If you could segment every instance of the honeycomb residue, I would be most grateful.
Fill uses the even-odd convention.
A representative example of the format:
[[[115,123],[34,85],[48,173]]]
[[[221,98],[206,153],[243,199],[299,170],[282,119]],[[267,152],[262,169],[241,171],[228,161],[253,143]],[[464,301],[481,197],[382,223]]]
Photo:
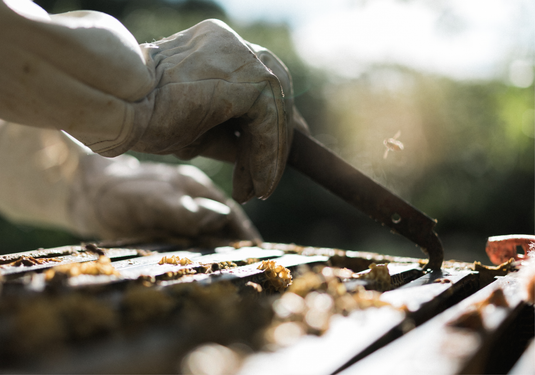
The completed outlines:
[[[277,265],[275,261],[268,260],[262,262],[258,267],[259,270],[264,270],[264,273],[267,278],[270,287],[279,292],[283,291],[291,285],[292,281],[292,276],[290,270],[286,268],[281,265]]]
[[[172,271],[167,272],[164,274],[156,278],[159,280],[175,280],[187,275],[197,274],[196,273],[196,271],[192,269],[187,268],[185,269],[181,269],[177,271],[172,272]]]
[[[59,274],[71,277],[82,275],[113,275],[118,276],[121,274],[112,266],[110,258],[105,256],[101,256],[95,261],[80,263],[73,263],[56,266],[50,269],[45,272],[45,279],[48,281],[52,280],[55,276]]]
[[[44,264],[50,262],[61,262],[61,260],[57,258],[45,258],[43,259],[35,258],[32,256],[21,256],[20,258],[12,262],[7,264],[2,267],[11,266],[15,267],[22,266],[31,266],[40,264]]]
[[[162,259],[157,263],[160,265],[168,264],[179,265],[188,265],[193,263],[191,260],[185,257],[181,258],[177,255],[167,257],[167,256],[162,257]]]
[[[231,261],[220,261],[222,262],[212,263],[211,266],[212,271],[220,270],[225,269],[236,268],[237,266],[237,264]]]
[[[472,268],[475,271],[479,272],[480,287],[483,287],[493,282],[496,276],[504,276],[512,271],[516,270],[514,257],[505,262],[495,267],[484,265],[477,261],[474,262]]]
[[[369,291],[361,287],[352,292],[348,291],[341,280],[351,276],[351,270],[328,267],[308,271],[298,276],[284,294],[272,304],[275,315],[272,323],[265,333],[265,339],[268,345],[285,346],[291,345],[302,336],[308,334],[320,335],[328,330],[332,316],[337,314],[347,316],[351,311],[373,307],[391,306],[389,304],[380,300],[381,293],[376,291]]]
[[[391,287],[391,279],[388,268],[386,264],[382,264],[376,265],[375,263],[371,263],[369,266],[370,271],[362,274],[355,275],[356,278],[373,281],[376,285],[375,286],[377,290],[382,291],[388,291]]]

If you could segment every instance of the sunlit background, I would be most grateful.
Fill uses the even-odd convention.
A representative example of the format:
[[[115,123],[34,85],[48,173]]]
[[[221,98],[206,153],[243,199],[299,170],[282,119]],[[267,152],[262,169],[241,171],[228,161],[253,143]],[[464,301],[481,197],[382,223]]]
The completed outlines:
[[[78,9],[94,9],[109,13],[121,20],[140,42],[149,42],[185,29],[206,18],[218,18],[225,21],[246,39],[269,48],[287,64],[294,78],[296,101],[314,136],[353,165],[437,220],[437,231],[444,244],[446,258],[489,263],[484,251],[486,238],[495,234],[534,234],[534,115],[535,2],[527,0],[448,0],[431,2],[422,0],[333,0],[326,2],[299,0],[246,1],[242,0],[193,1],[151,0],[38,0],[39,4],[52,13]],[[271,199],[249,203],[244,207],[267,241],[292,243],[414,256],[423,255],[413,244],[383,228],[289,168]],[[1,222],[2,253],[74,243],[81,240],[64,233]],[[199,157],[192,161],[227,191],[231,191],[231,166]],[[395,136],[405,146],[402,151],[385,152],[384,140]],[[174,157],[157,157],[135,154],[141,158],[176,164]]]

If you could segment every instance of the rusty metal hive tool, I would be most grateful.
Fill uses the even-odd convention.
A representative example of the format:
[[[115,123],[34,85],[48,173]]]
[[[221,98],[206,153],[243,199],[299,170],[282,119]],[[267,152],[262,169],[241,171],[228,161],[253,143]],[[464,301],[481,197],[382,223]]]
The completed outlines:
[[[443,260],[443,245],[433,229],[437,222],[353,167],[310,136],[295,129],[293,139],[292,146],[288,160],[288,164],[334,194],[360,210],[371,218],[415,243],[428,255],[429,259],[426,268],[433,270],[440,270]]]

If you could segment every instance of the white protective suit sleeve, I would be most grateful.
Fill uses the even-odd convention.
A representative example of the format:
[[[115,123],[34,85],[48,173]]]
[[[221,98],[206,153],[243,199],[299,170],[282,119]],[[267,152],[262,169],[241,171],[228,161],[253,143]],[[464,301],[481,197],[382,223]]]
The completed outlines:
[[[24,16],[16,12],[0,0],[0,48],[3,56],[0,60],[0,118],[10,122],[45,128],[61,129],[81,140],[95,152],[100,152],[129,143],[129,138],[136,136],[132,132],[134,117],[133,103],[143,99],[154,85],[154,77],[147,68],[137,42],[124,26],[111,16],[95,12],[71,12],[64,15],[50,16],[36,6],[28,11],[24,9]],[[9,2],[19,10],[26,1],[13,1]]]
[[[112,159],[104,158],[77,144],[61,132],[53,129],[38,129],[0,121],[0,213],[17,222],[65,229],[84,237],[97,237],[108,239],[172,237],[189,239],[209,236],[229,240],[244,240],[261,241],[260,236],[239,205],[216,188],[207,176],[193,166],[175,166],[151,163],[140,163],[133,157],[124,155]]]
[[[233,184],[233,197],[242,204],[254,196],[265,199],[273,192],[283,173],[292,137],[294,122],[291,82],[285,99],[280,79],[262,61],[252,48],[222,21],[208,20],[155,43],[138,45],[134,38],[119,21],[103,13],[83,11],[50,16],[45,13],[15,11],[2,0],[0,4],[0,49],[7,58],[0,58],[0,117],[8,121],[38,127],[64,130],[101,155],[116,156],[130,150],[159,154],[173,154],[186,159],[200,154],[219,159],[235,161]]]

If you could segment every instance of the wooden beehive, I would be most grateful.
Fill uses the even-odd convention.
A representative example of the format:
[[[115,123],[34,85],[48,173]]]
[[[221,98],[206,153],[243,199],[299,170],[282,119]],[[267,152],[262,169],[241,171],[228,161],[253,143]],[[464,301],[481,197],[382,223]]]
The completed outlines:
[[[423,271],[424,260],[352,251],[267,243],[261,247],[240,243],[211,249],[178,249],[172,245],[140,245],[127,248],[103,248],[95,246],[73,246],[1,256],[2,291],[0,301],[0,372],[123,373],[225,373],[256,374],[276,372],[286,374],[423,373],[427,374],[502,373],[534,370],[534,308],[526,294],[526,283],[513,262],[494,269],[461,262],[445,262],[440,272]]]

